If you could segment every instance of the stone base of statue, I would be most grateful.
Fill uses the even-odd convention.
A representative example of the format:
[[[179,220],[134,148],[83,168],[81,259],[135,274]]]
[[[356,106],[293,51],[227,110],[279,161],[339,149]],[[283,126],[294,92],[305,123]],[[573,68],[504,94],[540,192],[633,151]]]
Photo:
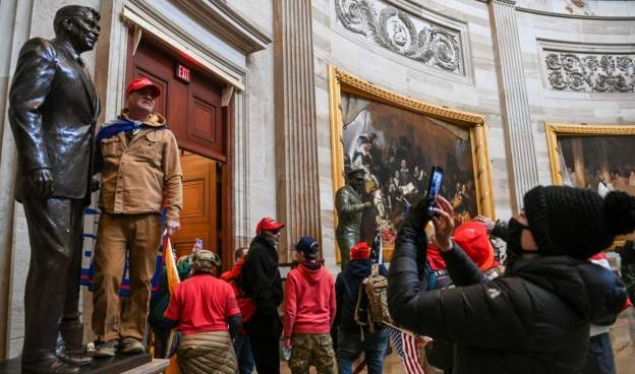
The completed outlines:
[[[80,374],[114,374],[118,373],[135,374],[154,374],[163,372],[170,362],[166,359],[162,360],[153,359],[149,354],[145,354],[129,355],[119,354],[112,358],[104,359],[93,359],[89,365],[81,366]],[[0,373],[7,374],[22,374],[20,358],[5,361],[0,362]]]

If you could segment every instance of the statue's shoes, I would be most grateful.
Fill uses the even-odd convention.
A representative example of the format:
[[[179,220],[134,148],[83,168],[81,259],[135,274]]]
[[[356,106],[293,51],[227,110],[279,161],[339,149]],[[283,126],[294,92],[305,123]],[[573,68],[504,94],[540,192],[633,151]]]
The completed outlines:
[[[82,353],[78,353],[63,351],[59,354],[58,358],[64,361],[73,365],[82,366],[90,364],[93,358]]]
[[[22,363],[22,374],[75,374],[79,373],[81,369],[78,366],[68,363],[56,358],[39,361],[26,363]]]

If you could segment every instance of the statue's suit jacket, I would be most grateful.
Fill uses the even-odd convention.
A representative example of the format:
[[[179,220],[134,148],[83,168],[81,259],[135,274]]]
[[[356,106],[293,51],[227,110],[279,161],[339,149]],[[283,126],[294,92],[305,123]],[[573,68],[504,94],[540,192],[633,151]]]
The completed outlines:
[[[78,57],[73,55],[66,47],[54,39],[50,41],[39,38],[34,38],[25,43],[21,50],[11,88],[9,116],[18,152],[18,166],[16,182],[16,199],[19,201],[28,196],[31,190],[27,176],[29,172],[39,169],[47,168],[51,169],[54,182],[54,197],[81,199],[89,198],[90,192],[90,181],[94,142],[94,129],[100,110],[100,104],[91,78]]]

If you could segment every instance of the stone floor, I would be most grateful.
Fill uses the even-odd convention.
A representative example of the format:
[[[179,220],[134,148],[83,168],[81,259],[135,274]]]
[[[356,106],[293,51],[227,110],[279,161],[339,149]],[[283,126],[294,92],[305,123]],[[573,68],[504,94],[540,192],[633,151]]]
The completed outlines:
[[[624,348],[618,352],[616,352],[616,356],[617,374],[635,374],[635,346],[630,346]],[[394,353],[387,357],[384,367],[383,373],[390,374],[402,374],[404,371],[400,363],[397,355]],[[281,373],[287,374],[291,373],[285,361],[281,363]],[[310,373],[316,373],[315,369],[312,367]],[[366,373],[365,369],[362,373]]]

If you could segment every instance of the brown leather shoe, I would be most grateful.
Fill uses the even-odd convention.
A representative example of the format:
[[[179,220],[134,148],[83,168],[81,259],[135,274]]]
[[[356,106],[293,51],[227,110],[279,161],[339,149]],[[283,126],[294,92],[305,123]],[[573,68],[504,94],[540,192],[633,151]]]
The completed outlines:
[[[79,373],[81,369],[78,366],[67,363],[59,359],[55,358],[41,361],[26,363],[22,363],[22,374],[75,374]]]

